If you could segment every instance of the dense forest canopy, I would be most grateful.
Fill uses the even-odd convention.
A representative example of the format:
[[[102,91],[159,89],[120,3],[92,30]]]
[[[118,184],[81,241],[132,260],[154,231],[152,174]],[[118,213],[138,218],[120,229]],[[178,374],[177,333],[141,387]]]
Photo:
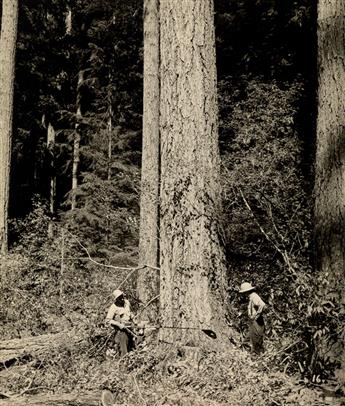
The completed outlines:
[[[71,34],[66,34],[65,21],[68,3],[60,1],[53,5],[43,2],[23,2],[20,11],[16,74],[15,115],[11,200],[17,204],[10,204],[11,217],[22,217],[29,213],[34,196],[49,200],[49,172],[57,173],[57,205],[61,214],[66,213],[71,185],[72,145],[78,92],[80,93],[82,113],[82,152],[79,194],[80,204],[77,216],[94,215],[93,188],[112,191],[120,186],[121,190],[109,205],[120,205],[124,210],[138,190],[138,168],[140,160],[142,97],[142,53],[141,2],[74,2]],[[312,185],[308,178],[311,173],[313,150],[313,115],[315,107],[315,95],[305,90],[315,88],[315,11],[309,2],[296,2],[290,7],[281,1],[239,2],[227,2],[217,1],[216,5],[217,63],[219,87],[220,123],[220,142],[222,155],[236,148],[239,141],[236,127],[241,125],[234,117],[246,116],[246,99],[260,99],[260,92],[267,93],[267,102],[275,108],[274,96],[270,95],[270,88],[281,90],[282,94],[276,95],[279,100],[286,100],[286,106],[280,106],[276,109],[291,108],[289,117],[282,112],[282,122],[270,123],[264,121],[256,128],[242,128],[243,133],[250,132],[254,138],[258,131],[269,133],[294,131],[301,148],[300,167],[308,185]],[[110,103],[112,107],[114,134],[114,178],[111,185],[104,182],[107,153],[107,118]],[[43,115],[45,123],[52,122],[57,132],[53,169],[46,146],[46,130],[42,124]],[[84,82],[79,90],[77,84],[79,69],[84,71]],[[134,216],[139,214],[134,205],[130,204]],[[293,120],[294,125],[289,125],[289,120]],[[128,181],[127,188],[121,186]],[[125,173],[123,180],[118,177]]]
[[[59,327],[81,323],[94,326],[101,321],[111,289],[122,282],[136,310],[143,305],[135,290],[137,274],[127,271],[138,264],[142,151],[144,54],[143,2],[138,0],[21,0],[19,4],[19,12],[14,87],[12,152],[9,209],[9,253],[4,260],[6,271],[1,275],[2,303],[11,303],[1,310],[2,325],[0,329],[6,338],[55,332]],[[217,218],[226,261],[226,318],[228,326],[242,333],[245,321],[237,315],[245,308],[238,295],[238,287],[245,279],[257,286],[267,305],[267,334],[271,348],[289,347],[288,352],[275,356],[274,361],[289,373],[300,373],[309,380],[330,378],[340,367],[344,312],[325,275],[316,265],[314,236],[315,156],[317,141],[317,4],[310,0],[214,0],[220,166],[220,194],[222,209]],[[27,317],[26,326],[22,326],[18,314]],[[49,131],[54,135],[51,142],[46,138]],[[160,50],[164,59],[164,43]]]
[[[42,116],[54,121],[61,139],[58,143],[59,152],[57,170],[67,172],[60,175],[59,202],[69,190],[69,171],[65,168],[69,161],[68,148],[68,134],[72,131],[75,112],[78,70],[85,70],[86,78],[81,90],[82,109],[85,113],[85,134],[99,119],[102,123],[107,112],[106,99],[107,88],[112,87],[112,101],[115,127],[119,125],[140,132],[142,104],[141,97],[142,59],[141,2],[86,2],[73,3],[72,32],[66,36],[65,18],[68,2],[58,1],[54,3],[23,1],[20,11],[16,74],[16,134],[15,138],[12,198],[21,204],[11,205],[12,218],[24,215],[29,211],[31,198],[36,192],[46,197],[48,188],[43,158],[44,152],[45,130],[42,126]],[[270,82],[275,80],[285,87],[297,82],[304,86],[315,86],[315,11],[309,1],[294,2],[292,7],[281,1],[259,1],[254,4],[249,1],[216,1],[217,58],[218,80],[235,81],[240,98],[245,90],[245,86],[252,79]],[[305,114],[309,117],[314,104],[309,100],[299,100],[304,106],[302,125],[307,121]],[[27,145],[40,159],[38,163],[22,150]],[[307,143],[313,132],[302,129],[300,136]],[[139,133],[131,136],[141,138]],[[47,190],[40,190],[44,184]],[[219,97],[221,106],[223,97]],[[138,140],[137,149],[141,146]]]

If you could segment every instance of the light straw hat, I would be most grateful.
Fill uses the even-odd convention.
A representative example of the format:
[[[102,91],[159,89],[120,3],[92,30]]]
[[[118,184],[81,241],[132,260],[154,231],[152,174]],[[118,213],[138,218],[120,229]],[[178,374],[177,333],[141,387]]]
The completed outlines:
[[[248,292],[256,289],[255,288],[255,287],[250,284],[252,283],[245,282],[241,284],[240,288],[239,293],[243,293]]]
[[[112,295],[115,301],[118,297],[119,297],[123,295],[123,292],[121,290],[117,289],[113,291],[112,294]]]

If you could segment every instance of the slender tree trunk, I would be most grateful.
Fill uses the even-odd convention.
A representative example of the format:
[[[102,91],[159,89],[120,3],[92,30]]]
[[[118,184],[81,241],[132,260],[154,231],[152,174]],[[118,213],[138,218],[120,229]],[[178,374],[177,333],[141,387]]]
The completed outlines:
[[[113,82],[113,78],[112,71],[110,71],[108,75],[108,83],[109,81],[108,88],[107,96],[108,110],[108,119],[107,132],[108,138],[107,171],[107,180],[110,181],[112,177],[112,151],[113,145],[112,141],[113,133],[113,87],[112,89]]]
[[[60,271],[59,290],[59,297],[61,305],[64,303],[64,285],[65,265],[65,233],[64,229],[62,229],[61,234],[61,250],[60,267]]]
[[[65,22],[66,32],[65,30],[66,35],[71,35],[72,31],[72,11],[70,7],[67,7],[67,9],[65,18]]]
[[[56,182],[55,169],[54,160],[55,138],[55,132],[54,128],[50,122],[47,129],[47,147],[49,152],[50,160],[50,180],[49,203],[49,208],[51,219],[48,225],[48,236],[53,238],[53,218],[55,214],[55,210],[56,188]]]
[[[159,193],[159,114],[160,94],[159,71],[159,0],[144,0],[144,94],[142,168],[141,188],[140,219],[139,263],[143,265],[158,266],[159,237],[158,233],[159,227],[158,207]],[[158,294],[159,276],[158,271],[149,267],[139,271],[137,282],[137,291],[139,299],[145,304]],[[143,317],[155,318],[157,306],[154,301],[143,313]]]
[[[330,289],[337,293],[341,302],[345,305],[345,0],[319,0],[318,9],[318,103],[317,136],[315,201],[315,234],[318,269],[328,278]],[[345,367],[345,359],[343,355],[343,364]]]
[[[113,130],[112,117],[112,107],[110,104],[109,109],[108,128],[107,127],[108,138],[107,165],[107,180],[110,181],[112,176],[112,134]]]
[[[11,154],[12,126],[13,104],[14,73],[15,67],[15,58],[17,31],[18,9],[18,4],[16,0],[2,0],[2,7],[1,33],[0,42],[0,248],[2,254],[6,254],[8,247],[8,212],[9,192],[10,176]]]
[[[161,317],[163,325],[184,327],[211,328],[218,332],[226,330],[224,305],[225,285],[225,268],[224,257],[219,238],[219,219],[220,209],[219,164],[217,112],[215,40],[212,0],[181,0],[177,8],[175,0],[166,0],[160,5],[161,75],[161,112],[160,121],[161,145],[160,270]],[[162,329],[162,339],[170,341],[178,340],[184,343],[199,343],[204,336],[195,330],[184,330]]]
[[[107,155],[107,179],[110,183],[112,176],[112,147],[113,125],[113,119],[112,98],[111,89],[108,94],[108,117],[107,134],[108,138]],[[111,232],[110,227],[110,211],[111,209],[109,204],[107,208],[106,223],[106,243],[109,244],[110,236]],[[112,78],[109,74],[109,88],[111,88]]]
[[[76,120],[74,136],[73,149],[73,155],[72,178],[72,185],[71,208],[72,210],[76,209],[77,203],[77,197],[78,179],[80,156],[80,142],[81,138],[80,133],[80,123],[82,116],[81,109],[81,105],[80,88],[83,82],[84,78],[84,71],[80,70],[78,75],[77,94],[77,105]]]

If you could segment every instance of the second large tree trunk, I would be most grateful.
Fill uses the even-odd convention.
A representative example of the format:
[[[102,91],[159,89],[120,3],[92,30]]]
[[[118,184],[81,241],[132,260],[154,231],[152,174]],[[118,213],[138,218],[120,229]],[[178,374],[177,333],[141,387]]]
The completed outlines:
[[[315,225],[318,268],[329,281],[329,290],[338,294],[339,300],[345,305],[345,0],[319,0],[318,11],[318,53],[319,71],[317,135],[316,174],[316,181],[315,192],[316,196],[315,213]]]
[[[140,224],[139,261],[140,265],[158,266],[159,236],[158,202],[159,198],[159,98],[160,91],[159,86],[159,0],[144,0],[144,86],[143,139],[141,193],[140,210]],[[139,271],[137,282],[137,288],[138,296],[142,303],[147,303],[158,294],[159,274],[157,270],[148,267]],[[156,302],[146,308],[143,317],[154,318],[156,314]]]
[[[11,154],[12,124],[13,104],[14,71],[15,65],[15,57],[17,30],[18,8],[18,4],[16,0],[2,0],[2,18],[0,44],[0,247],[2,255],[7,252],[7,233],[8,209],[9,193]]]
[[[318,10],[318,34],[319,78],[318,101],[317,140],[316,169],[316,204],[315,208],[316,222],[316,238],[319,269],[328,273],[332,280],[337,282],[334,288],[338,287],[345,304],[344,289],[340,289],[340,285],[345,286],[345,135],[345,0],[320,0]]]
[[[160,5],[161,63],[161,113],[160,120],[161,142],[161,186],[160,229],[161,316],[163,325],[181,327],[210,328],[218,332],[225,330],[225,320],[223,302],[225,269],[223,253],[220,244],[218,231],[220,208],[219,162],[217,116],[216,71],[213,0],[181,0],[176,8],[176,0],[166,0]],[[179,340],[183,343],[199,343],[203,335],[196,330],[162,329],[162,339],[170,341]]]

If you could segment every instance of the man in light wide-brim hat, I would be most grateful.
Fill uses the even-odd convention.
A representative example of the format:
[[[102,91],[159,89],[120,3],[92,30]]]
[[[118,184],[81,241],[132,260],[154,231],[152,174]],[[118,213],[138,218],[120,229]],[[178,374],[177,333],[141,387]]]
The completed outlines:
[[[256,287],[247,282],[243,282],[240,287],[239,293],[247,295],[249,297],[248,310],[248,314],[250,321],[249,330],[249,334],[252,350],[254,353],[259,354],[264,351],[263,342],[265,330],[265,326],[263,317],[262,312],[265,306],[265,304],[258,294],[255,291]]]
[[[246,282],[244,282],[243,284],[242,282],[239,293],[243,293],[250,292],[255,290],[255,286],[254,288],[250,283]]]
[[[106,318],[106,323],[116,329],[115,343],[119,346],[120,354],[122,357],[129,351],[133,348],[133,339],[132,335],[129,330],[126,326],[129,325],[133,317],[131,312],[130,305],[129,301],[125,298],[125,294],[121,290],[117,289],[112,292],[113,304],[109,307]]]

